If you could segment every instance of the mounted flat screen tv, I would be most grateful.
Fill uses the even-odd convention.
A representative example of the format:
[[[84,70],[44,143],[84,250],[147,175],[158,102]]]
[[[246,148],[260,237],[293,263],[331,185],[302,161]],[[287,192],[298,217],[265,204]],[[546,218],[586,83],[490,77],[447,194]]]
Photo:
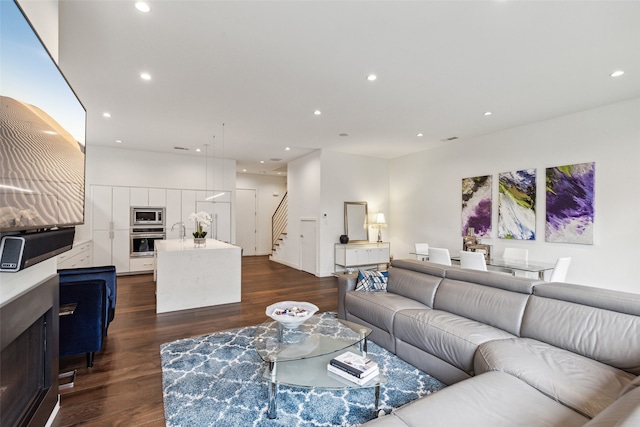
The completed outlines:
[[[0,6],[0,233],[30,230],[40,230],[77,225],[84,222],[85,142],[86,110],[49,53],[19,6],[13,1],[1,0]]]

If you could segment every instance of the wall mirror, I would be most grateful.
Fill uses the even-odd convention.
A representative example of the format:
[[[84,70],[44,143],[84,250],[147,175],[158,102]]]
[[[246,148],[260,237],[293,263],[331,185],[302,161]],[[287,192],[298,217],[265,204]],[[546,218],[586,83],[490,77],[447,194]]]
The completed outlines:
[[[367,221],[368,215],[367,206],[367,202],[344,202],[345,233],[349,238],[349,243],[368,242],[369,240],[368,227]]]

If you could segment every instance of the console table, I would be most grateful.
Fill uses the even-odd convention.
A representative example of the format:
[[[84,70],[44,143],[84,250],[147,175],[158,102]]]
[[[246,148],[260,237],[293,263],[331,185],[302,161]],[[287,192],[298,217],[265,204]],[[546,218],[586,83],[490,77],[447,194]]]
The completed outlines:
[[[335,244],[335,259],[334,272],[337,272],[339,268],[345,270],[349,268],[353,268],[369,266],[376,266],[380,264],[388,264],[390,261],[390,242],[381,242],[379,243],[369,243]]]

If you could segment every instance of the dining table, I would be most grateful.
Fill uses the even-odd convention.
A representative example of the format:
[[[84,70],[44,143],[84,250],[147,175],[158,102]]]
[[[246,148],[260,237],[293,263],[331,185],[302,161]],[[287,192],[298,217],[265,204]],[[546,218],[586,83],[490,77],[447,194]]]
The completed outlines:
[[[491,258],[486,261],[487,267],[493,267],[490,269],[501,271],[511,271],[514,275],[516,271],[518,271],[537,274],[540,280],[544,280],[545,276],[545,272],[554,270],[555,263],[552,263],[540,261],[533,261],[523,262],[515,260],[502,258]],[[414,252],[410,252],[411,255],[419,256],[428,261],[428,254]],[[451,255],[452,262],[460,262],[460,255]]]

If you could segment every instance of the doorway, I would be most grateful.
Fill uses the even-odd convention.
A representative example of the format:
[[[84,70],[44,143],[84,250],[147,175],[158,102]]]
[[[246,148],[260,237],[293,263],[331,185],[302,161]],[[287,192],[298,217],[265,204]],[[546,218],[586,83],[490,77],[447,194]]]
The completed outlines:
[[[236,189],[236,212],[237,218],[236,241],[237,245],[243,248],[243,256],[252,256],[256,255],[257,247],[257,189]]]
[[[316,219],[301,219],[300,228],[300,270],[316,275],[317,271],[317,252],[316,248],[317,244],[317,223]]]

